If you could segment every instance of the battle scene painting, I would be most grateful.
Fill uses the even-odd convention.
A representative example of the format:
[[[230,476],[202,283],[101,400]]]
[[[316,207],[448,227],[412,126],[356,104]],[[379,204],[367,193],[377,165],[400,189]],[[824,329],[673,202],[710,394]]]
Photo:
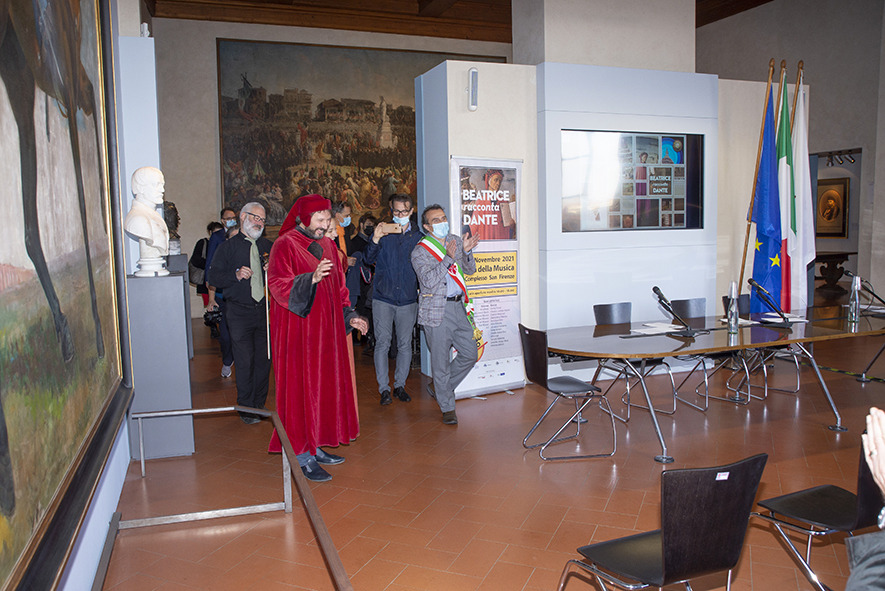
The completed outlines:
[[[298,196],[316,192],[330,199],[349,202],[354,219],[367,212],[384,215],[390,194],[407,193],[415,199],[417,191],[414,79],[446,60],[500,61],[504,59],[450,54],[227,40],[218,40],[219,95],[223,204],[237,209],[249,201],[258,201],[265,205],[268,226],[279,225]]]
[[[109,198],[105,112],[96,0],[61,0],[37,3],[21,0],[7,0],[0,15],[0,202],[7,218],[4,245],[0,255],[0,587],[14,583],[16,566],[29,544],[42,535],[41,525],[52,515],[54,500],[65,491],[65,479],[81,458],[93,428],[121,374],[112,254],[108,222]]]

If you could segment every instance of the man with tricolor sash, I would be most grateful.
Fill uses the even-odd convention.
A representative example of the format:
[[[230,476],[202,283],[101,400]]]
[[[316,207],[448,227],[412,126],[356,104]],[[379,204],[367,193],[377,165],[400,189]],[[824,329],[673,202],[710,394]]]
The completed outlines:
[[[442,412],[444,424],[457,424],[454,390],[467,375],[477,361],[477,336],[481,337],[473,318],[473,306],[463,277],[477,271],[472,251],[480,239],[475,234],[463,240],[449,232],[449,224],[442,206],[434,204],[427,207],[422,214],[422,226],[427,234],[412,251],[411,259],[419,284],[418,321],[423,327],[430,350],[433,393]],[[451,353],[453,347],[457,353],[453,359]]]

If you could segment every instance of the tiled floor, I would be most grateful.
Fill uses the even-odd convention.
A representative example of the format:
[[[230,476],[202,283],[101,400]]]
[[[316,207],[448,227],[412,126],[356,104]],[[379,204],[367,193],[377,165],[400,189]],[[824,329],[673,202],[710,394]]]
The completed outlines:
[[[415,369],[407,385],[414,401],[382,407],[377,403],[371,359],[356,349],[362,435],[352,445],[338,450],[348,461],[330,469],[334,477],[330,483],[311,485],[354,588],[367,591],[555,590],[562,567],[577,546],[659,526],[659,476],[664,467],[651,459],[660,450],[647,415],[637,411],[628,427],[618,424],[618,452],[613,458],[547,464],[521,446],[522,437],[548,401],[537,387],[458,402],[459,426],[443,426],[436,403],[423,393],[424,380]],[[828,482],[854,490],[863,419],[870,404],[885,404],[885,383],[860,384],[849,376],[825,371],[826,379],[849,432],[839,434],[825,428],[835,420],[810,369],[804,368],[800,395],[777,394],[743,407],[716,401],[705,415],[682,405],[674,416],[660,419],[675,467],[715,465],[764,451],[770,455],[759,494],[763,497]],[[333,589],[324,562],[302,508],[298,502],[292,514],[274,513],[119,532],[104,588],[117,590],[170,589]],[[120,504],[123,519],[278,501],[282,499],[280,457],[265,453],[272,427],[266,422],[246,426],[234,415],[196,418],[196,454],[191,457],[148,462],[147,478],[141,479],[135,462],[129,471]],[[767,526],[752,520],[735,579],[735,589],[771,590],[810,589]],[[194,407],[234,404],[234,380],[220,378],[217,346],[203,326],[195,325],[195,358],[192,365]],[[881,345],[881,339],[861,338],[816,345],[819,364],[854,370],[863,369]],[[814,544],[812,563],[827,586],[843,589],[848,571],[843,542]],[[694,585],[699,590],[724,588],[724,576],[711,576]],[[778,361],[775,379],[790,381],[791,366]],[[885,359],[879,360],[870,373],[885,377]],[[603,419],[591,412],[589,427],[604,427]],[[591,588],[580,580],[571,580],[568,590]]]

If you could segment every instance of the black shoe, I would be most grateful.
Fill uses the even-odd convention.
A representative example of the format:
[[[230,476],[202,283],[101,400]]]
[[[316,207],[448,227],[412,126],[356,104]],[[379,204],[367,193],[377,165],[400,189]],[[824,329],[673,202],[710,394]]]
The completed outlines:
[[[410,402],[411,398],[408,394],[403,387],[396,387],[393,392],[393,396],[397,398],[403,402]]]
[[[436,396],[434,388],[432,382],[428,382],[426,386],[426,389],[431,398],[436,399]]]
[[[325,465],[335,465],[343,463],[346,459],[344,457],[329,453],[325,451],[318,447],[316,450],[315,458],[318,464]]]
[[[447,411],[442,413],[442,422],[447,425],[458,425],[458,420],[455,411]]]
[[[302,472],[307,479],[314,482],[326,482],[332,479],[332,476],[322,468],[314,457],[310,457],[307,461],[306,465],[301,467]]]
[[[260,418],[254,415],[246,413],[241,413],[240,418],[244,424],[255,424],[261,422]]]
[[[391,395],[389,390],[384,390],[380,396],[380,405],[388,405],[392,403]]]

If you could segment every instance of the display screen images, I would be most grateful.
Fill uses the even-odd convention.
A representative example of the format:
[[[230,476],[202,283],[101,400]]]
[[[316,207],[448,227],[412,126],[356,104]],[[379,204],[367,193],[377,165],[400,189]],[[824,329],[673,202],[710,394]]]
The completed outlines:
[[[608,131],[562,130],[562,232],[699,229],[703,227],[703,135],[691,134]]]

